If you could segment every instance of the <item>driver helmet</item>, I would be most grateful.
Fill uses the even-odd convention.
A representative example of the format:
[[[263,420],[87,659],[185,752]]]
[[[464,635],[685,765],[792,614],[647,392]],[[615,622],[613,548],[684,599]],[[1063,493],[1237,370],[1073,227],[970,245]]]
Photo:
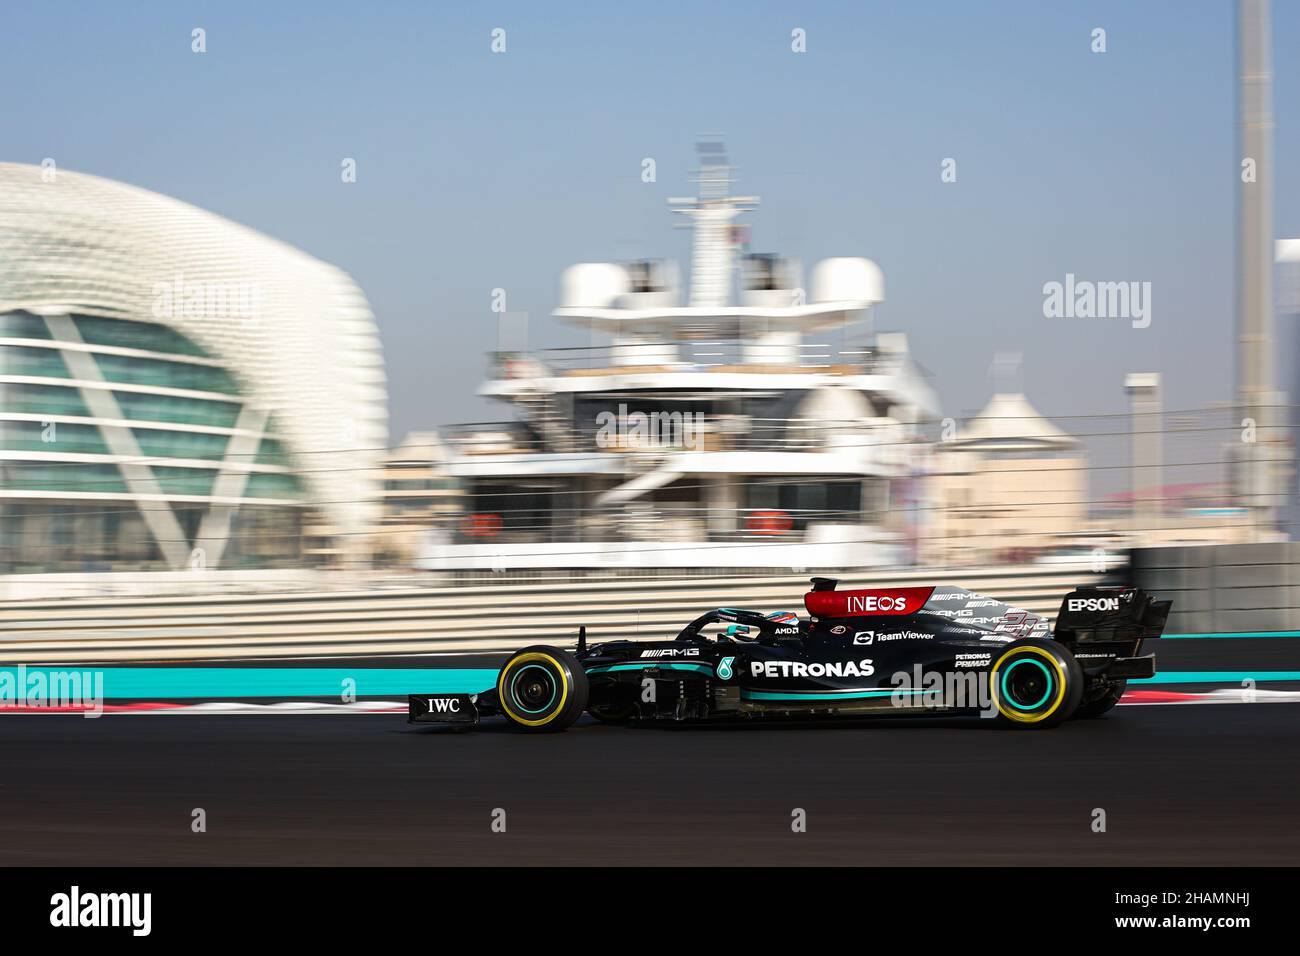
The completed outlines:
[[[765,619],[780,624],[798,624],[799,620],[798,616],[795,612],[789,611],[778,611],[765,615]]]

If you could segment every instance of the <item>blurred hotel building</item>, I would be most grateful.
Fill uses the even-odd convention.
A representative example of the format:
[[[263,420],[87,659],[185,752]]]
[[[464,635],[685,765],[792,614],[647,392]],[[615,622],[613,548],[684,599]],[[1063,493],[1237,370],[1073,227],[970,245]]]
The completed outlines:
[[[343,272],[283,243],[177,200],[98,177],[28,165],[0,164],[0,572],[285,567],[365,559],[381,509],[381,465],[387,440],[385,376],[374,318],[360,289]]]

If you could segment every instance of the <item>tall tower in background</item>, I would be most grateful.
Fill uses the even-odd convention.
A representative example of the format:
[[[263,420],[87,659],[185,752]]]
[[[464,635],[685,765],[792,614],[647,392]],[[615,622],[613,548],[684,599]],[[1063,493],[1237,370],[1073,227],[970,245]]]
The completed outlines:
[[[1233,447],[1233,487],[1239,503],[1249,508],[1256,531],[1266,536],[1274,529],[1282,486],[1284,398],[1275,388],[1273,292],[1274,245],[1272,201],[1274,183],[1270,0],[1238,0],[1238,159],[1239,163],[1237,249],[1237,391],[1241,417],[1253,421],[1255,441]]]

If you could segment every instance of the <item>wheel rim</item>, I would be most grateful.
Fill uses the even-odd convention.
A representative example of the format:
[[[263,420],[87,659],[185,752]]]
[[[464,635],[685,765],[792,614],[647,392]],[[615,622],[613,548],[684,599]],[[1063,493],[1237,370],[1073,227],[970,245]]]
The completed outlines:
[[[543,651],[528,651],[515,656],[501,671],[497,682],[498,700],[506,716],[517,724],[525,727],[538,728],[551,723],[564,713],[572,692],[571,680],[562,664],[552,655]]]
[[[1023,711],[1032,711],[1042,706],[1050,697],[1054,688],[1054,680],[1048,668],[1040,661],[1030,658],[1022,658],[1010,664],[1004,671],[1002,677],[1002,688],[1003,696],[1011,706]]]
[[[554,702],[558,693],[558,683],[548,669],[538,664],[530,664],[516,670],[510,681],[510,691],[512,702],[519,711],[534,715],[546,712]]]
[[[990,687],[997,710],[1003,717],[1019,723],[1037,723],[1047,720],[1065,703],[1069,689],[1065,667],[1057,657],[1046,649],[1035,647],[1023,647],[1010,649],[996,662],[989,675]]]

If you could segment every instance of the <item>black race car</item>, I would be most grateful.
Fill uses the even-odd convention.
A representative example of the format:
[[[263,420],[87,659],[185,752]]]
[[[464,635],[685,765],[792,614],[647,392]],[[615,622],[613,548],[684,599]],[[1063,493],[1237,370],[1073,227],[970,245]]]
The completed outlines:
[[[494,687],[474,693],[409,695],[409,720],[413,723],[474,727],[482,716],[500,715],[522,731],[549,732],[569,728],[585,710],[600,721],[699,721],[918,715],[982,715],[1016,728],[1051,727],[1071,717],[1098,717],[1118,703],[1128,679],[1154,676],[1154,654],[1140,656],[1144,640],[1160,636],[1172,605],[1133,587],[1080,587],[1064,597],[1053,631],[1045,619],[967,590],[948,586],[838,590],[835,578],[814,578],[805,599],[807,621],[792,613],[719,608],[692,620],[671,642],[615,641],[588,646],[583,627],[574,652],[538,645],[516,651],[500,670]]]

